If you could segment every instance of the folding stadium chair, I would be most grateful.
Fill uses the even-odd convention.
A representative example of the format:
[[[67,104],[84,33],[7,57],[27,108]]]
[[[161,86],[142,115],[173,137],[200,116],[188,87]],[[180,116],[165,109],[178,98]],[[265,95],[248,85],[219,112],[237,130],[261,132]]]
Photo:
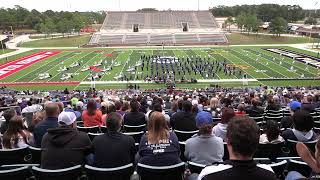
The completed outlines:
[[[85,165],[85,170],[87,174],[88,179],[91,180],[106,180],[104,179],[111,180],[130,180],[130,178],[134,171],[134,167],[132,163],[130,164],[119,167],[111,168],[98,168],[87,165]]]
[[[41,157],[42,149],[33,147],[31,145],[30,147],[29,145],[28,150],[30,154],[29,155],[31,156],[30,160],[31,158],[31,163],[38,164],[42,163],[41,162]]]
[[[287,166],[287,162],[286,160],[282,160],[282,161],[276,163],[270,164],[266,164],[269,165],[271,167],[278,178],[279,179],[284,179],[285,177],[284,173]]]
[[[19,167],[11,169],[7,169],[3,170],[4,169],[0,168],[0,179],[5,180],[25,180],[31,177],[32,175],[29,169],[29,167],[25,166],[23,167]]]
[[[298,141],[296,141],[288,139],[287,142],[287,146],[290,151],[289,156],[298,156],[296,149],[296,143],[297,145]],[[313,140],[315,141],[305,142],[303,142],[309,149],[310,150],[313,152],[315,152],[315,147],[317,140]]]
[[[100,131],[101,133],[105,133],[107,131],[107,127],[105,126],[100,126]]]
[[[256,152],[254,156],[256,158],[268,158],[273,162],[275,162],[278,157],[286,156],[289,154],[289,150],[285,147],[285,143],[280,143],[276,144],[259,144]]]
[[[180,150],[181,154],[180,152],[180,158],[182,161],[186,161],[186,159],[184,155],[186,142],[183,142],[179,141]]]
[[[130,126],[132,125],[123,125],[123,128],[124,132],[137,132],[146,131],[146,124],[141,124],[143,125]]]
[[[69,168],[54,170],[49,170],[40,168],[33,166],[32,169],[34,176],[35,174],[36,179],[43,180],[58,180],[56,179],[63,180],[76,180],[82,175],[81,166],[82,165],[78,165]]]
[[[14,164],[22,164],[27,163],[28,160],[26,156],[28,155],[28,149],[26,146],[25,148],[9,149],[1,149],[0,152],[0,165],[2,165],[7,164],[5,165]]]
[[[276,121],[277,122],[281,122],[281,121],[283,117],[284,116],[266,116],[264,117],[265,121],[272,120]]]
[[[320,133],[320,128],[314,127],[313,130],[315,133],[319,135]]]
[[[174,131],[177,136],[179,141],[185,141],[192,137],[194,135],[198,133],[199,132],[198,130],[194,131],[186,131],[174,130]]]
[[[311,169],[306,163],[302,161],[294,160],[290,159],[288,162],[287,170],[288,172],[292,171],[296,171],[302,174],[303,176],[308,177],[310,174],[312,170]]]
[[[191,173],[195,173],[200,174],[200,173],[202,170],[203,169],[207,166],[206,165],[193,162],[189,161],[188,163],[188,167]]]
[[[319,128],[320,128],[320,121],[314,121],[314,127]]]
[[[229,151],[228,153],[227,143],[226,142],[222,143],[224,144],[224,154],[223,159],[224,161],[229,159]]]
[[[102,133],[88,133],[88,135],[91,141],[93,141],[94,138],[98,136],[104,134]]]
[[[215,118],[212,118],[213,122],[221,121],[221,118],[219,117]]]
[[[183,180],[185,167],[185,163],[183,162],[181,162],[181,163],[169,166],[151,166],[138,163],[137,167],[137,171],[140,176],[140,180],[165,180],[163,179],[170,180]]]
[[[128,136],[129,136],[133,137],[136,143],[140,143],[141,139],[141,137],[146,133],[143,131],[139,131],[141,132],[126,132],[122,134],[124,134]]]
[[[320,121],[320,115],[314,115],[312,116],[314,121]]]
[[[264,117],[263,116],[260,116],[256,117],[249,117],[252,119],[258,124],[263,123],[264,119]]]
[[[91,133],[98,133],[100,131],[100,127],[98,126],[87,127],[77,126],[77,129],[80,131],[88,133],[90,132]]]

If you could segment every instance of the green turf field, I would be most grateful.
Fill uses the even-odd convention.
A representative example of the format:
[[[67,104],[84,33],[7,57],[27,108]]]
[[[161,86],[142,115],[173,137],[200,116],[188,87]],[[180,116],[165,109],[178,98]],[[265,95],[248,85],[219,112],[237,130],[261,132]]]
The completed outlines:
[[[107,72],[99,72],[102,77],[96,81],[103,81],[103,84],[97,84],[96,87],[100,89],[126,89],[128,85],[109,81],[117,81],[115,77],[124,74],[132,81],[142,81],[143,77],[152,74],[145,67],[143,71],[139,66],[135,72],[127,72],[127,70],[137,64],[140,60],[141,55],[157,55],[172,56],[182,58],[191,57],[198,57],[205,58],[207,62],[215,61],[220,62],[225,61],[229,64],[234,65],[238,68],[241,68],[243,73],[247,74],[248,78],[260,80],[257,82],[249,82],[247,86],[257,86],[261,84],[273,86],[305,86],[320,85],[319,80],[297,80],[303,76],[306,78],[312,78],[319,77],[319,70],[313,67],[286,57],[281,56],[265,50],[261,47],[215,47],[213,48],[166,48],[163,50],[160,48],[156,49],[152,48],[132,49],[85,49],[63,50],[58,54],[42,61],[36,63],[11,75],[0,80],[0,82],[77,82],[90,82],[90,77],[98,73],[90,70],[82,71],[87,67],[92,66],[102,61],[102,65],[95,68],[104,69],[112,65],[112,70]],[[238,79],[242,79],[244,75],[235,74],[227,75],[222,71],[218,71],[215,77],[191,73],[192,74],[180,75],[176,74],[175,78],[178,79],[184,78],[189,80],[193,78],[200,80],[207,80],[208,82],[193,84],[177,84],[177,88],[203,88],[208,87],[212,84],[217,84],[226,87],[244,87],[243,82],[228,82],[228,80]],[[67,87],[70,89],[86,89],[91,86],[88,84],[80,84],[76,85],[43,85],[21,86],[12,86],[11,88],[22,90],[28,89],[39,90],[63,89]],[[140,83],[140,87],[144,89],[162,88],[166,85],[152,83],[150,84]],[[12,57],[7,58],[12,60],[38,52],[38,50],[35,50]],[[288,47],[281,47],[286,49],[311,55],[317,56],[317,53],[308,52]],[[81,63],[80,66],[73,67],[66,71],[60,72],[58,70],[69,66],[77,62]],[[49,73],[52,76],[41,80],[39,74]],[[66,80],[60,79],[68,73],[73,77]],[[290,78],[296,80],[271,80],[275,78]],[[222,80],[221,82],[210,82],[211,79]],[[112,56],[105,56],[112,53]],[[5,60],[0,60],[2,64]]]
[[[15,50],[7,49],[0,49],[0,55],[3,54],[8,53],[13,51]]]
[[[63,38],[45,39],[37,40],[23,43],[21,46],[22,47],[77,47],[88,43],[90,38],[90,35],[85,35],[69,37],[67,35]]]

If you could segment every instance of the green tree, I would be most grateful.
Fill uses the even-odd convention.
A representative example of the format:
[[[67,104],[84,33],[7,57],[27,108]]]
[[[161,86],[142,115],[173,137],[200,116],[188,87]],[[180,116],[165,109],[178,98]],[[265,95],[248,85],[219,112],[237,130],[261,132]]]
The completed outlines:
[[[231,25],[233,25],[235,23],[232,17],[230,16],[225,20],[224,24],[228,27],[230,33],[231,32],[231,28],[230,30]]]
[[[285,19],[281,17],[278,17],[274,19],[270,22],[269,27],[270,32],[278,36],[282,35],[281,34],[286,32],[287,31],[288,23]]]
[[[316,18],[311,17],[307,18],[304,22],[304,24],[315,25],[317,24],[317,20],[315,19]]]
[[[241,13],[241,14],[237,16],[235,21],[237,25],[237,26],[241,31],[241,33],[243,29],[245,24],[246,18],[246,14],[245,13]]]

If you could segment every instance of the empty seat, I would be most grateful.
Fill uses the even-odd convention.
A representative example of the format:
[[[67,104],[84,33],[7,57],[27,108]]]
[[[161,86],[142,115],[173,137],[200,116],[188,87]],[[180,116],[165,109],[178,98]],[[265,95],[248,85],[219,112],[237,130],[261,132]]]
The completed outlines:
[[[100,168],[94,167],[87,165],[85,165],[85,170],[87,174],[88,179],[91,180],[130,180],[131,175],[133,174],[134,168],[134,167],[132,163],[130,164],[119,167],[111,168]]]
[[[193,136],[194,135],[198,133],[199,132],[198,130],[194,131],[186,131],[174,130],[174,131],[177,136],[179,141],[183,141],[182,142],[187,140]]]
[[[32,167],[33,172],[36,178],[36,179],[45,180],[77,180],[81,175],[81,165],[79,165],[72,167],[63,169],[53,170],[44,169],[36,167]]]
[[[26,166],[22,167],[21,167],[10,169],[8,169],[4,170],[0,168],[0,179],[5,180],[25,180],[31,177],[32,175],[28,167]]]
[[[28,149],[26,146],[25,148],[9,149],[1,149],[0,152],[0,165],[2,165],[7,164],[5,165],[12,164],[23,164],[28,162],[28,157],[26,157],[29,153],[28,154]]]
[[[138,163],[137,167],[137,171],[141,178],[141,180],[183,180],[184,172],[185,168],[185,164],[186,163],[182,162],[181,163],[169,166],[151,166]]]
[[[130,126],[132,125],[123,125],[123,128],[124,132],[138,132],[145,131],[146,129],[146,124],[141,124],[143,125]]]

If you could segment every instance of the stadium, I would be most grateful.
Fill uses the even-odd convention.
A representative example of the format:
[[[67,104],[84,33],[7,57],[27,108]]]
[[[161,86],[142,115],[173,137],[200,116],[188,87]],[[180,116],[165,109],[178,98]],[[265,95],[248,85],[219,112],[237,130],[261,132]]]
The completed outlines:
[[[138,5],[121,9],[119,0],[119,8],[111,8],[114,3],[106,3],[110,8],[94,11],[87,6],[84,11],[72,10],[71,3],[61,9],[49,5],[51,1],[47,0],[46,10],[25,6],[4,4],[0,11],[0,124],[0,179],[25,180],[77,179],[98,180],[102,179],[128,180],[170,179],[174,180],[249,179],[281,179],[318,178],[320,170],[319,148],[320,118],[320,69],[318,11],[305,4],[295,5],[263,4],[242,5],[235,2],[229,6],[223,4],[210,7],[200,8],[200,0],[197,8],[192,2],[189,8],[171,7],[161,11],[155,8],[143,8]],[[133,10],[135,6],[143,9]],[[317,2],[312,7],[317,7]]]

